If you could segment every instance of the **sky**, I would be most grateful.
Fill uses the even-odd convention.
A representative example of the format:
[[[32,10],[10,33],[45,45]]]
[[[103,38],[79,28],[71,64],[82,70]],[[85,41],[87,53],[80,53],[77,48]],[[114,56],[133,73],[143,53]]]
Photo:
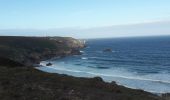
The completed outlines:
[[[70,36],[79,38],[112,37],[134,36],[155,35],[170,35],[170,29],[167,28],[170,27],[170,0],[0,0],[0,35],[32,35],[43,36],[44,34],[48,35],[57,36]],[[148,29],[148,25],[150,29]]]

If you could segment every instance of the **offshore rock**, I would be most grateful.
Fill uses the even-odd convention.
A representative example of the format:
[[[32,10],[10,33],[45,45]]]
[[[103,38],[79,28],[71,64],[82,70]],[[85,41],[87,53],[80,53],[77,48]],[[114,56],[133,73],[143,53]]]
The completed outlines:
[[[104,49],[103,52],[112,52],[112,49],[108,48],[106,49]]]
[[[47,63],[46,66],[52,66],[52,63]]]

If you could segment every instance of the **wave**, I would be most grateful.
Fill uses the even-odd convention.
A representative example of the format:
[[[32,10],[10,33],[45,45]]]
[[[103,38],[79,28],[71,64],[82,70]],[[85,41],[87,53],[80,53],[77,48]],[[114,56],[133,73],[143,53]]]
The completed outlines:
[[[79,65],[79,66],[83,64],[79,63],[76,63],[75,65]]]
[[[121,78],[125,79],[134,80],[147,81],[155,82],[160,83],[166,84],[170,84],[170,81],[166,81],[153,79],[141,78],[137,77],[133,77],[121,76],[113,75],[103,74],[90,72],[88,72],[86,73],[97,75],[109,77]]]
[[[94,59],[92,58],[96,59],[101,57],[88,57]]]
[[[78,70],[69,69],[56,67],[49,66],[51,67],[47,66],[43,66],[45,67],[56,70],[64,71],[71,72],[80,73],[84,73],[96,76],[105,77],[109,77],[118,78],[132,80],[147,81],[158,83],[165,84],[169,84],[170,86],[170,81],[159,80],[157,79],[153,79],[138,77],[124,76],[118,75],[104,74],[100,73],[90,72]],[[67,74],[66,72],[65,74]],[[86,77],[85,75],[84,77]]]
[[[84,51],[80,51],[80,53],[84,53]]]
[[[92,68],[105,69],[109,69],[110,67],[98,66],[86,66]]]
[[[41,63],[40,61],[40,66],[46,66],[46,63],[48,62],[43,61]]]
[[[142,64],[146,64],[146,61],[139,60],[135,60],[121,59],[111,59],[103,57],[90,57],[88,58],[96,61],[112,62],[121,63],[131,63]],[[155,62],[147,62],[147,64],[155,64]],[[158,63],[157,63],[157,64],[161,65]]]
[[[79,73],[84,71],[74,70],[62,68],[58,68],[54,67],[44,66],[44,67],[56,70],[64,71],[73,72]]]
[[[85,60],[89,59],[86,57],[81,57],[81,59]]]

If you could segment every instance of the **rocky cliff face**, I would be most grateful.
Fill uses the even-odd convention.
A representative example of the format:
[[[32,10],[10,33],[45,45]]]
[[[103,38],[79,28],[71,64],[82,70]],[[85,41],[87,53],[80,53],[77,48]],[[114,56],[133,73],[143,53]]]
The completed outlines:
[[[85,45],[84,41],[72,38],[73,37],[48,37],[49,40],[53,40],[60,44],[63,44],[69,47],[70,48],[74,48],[72,49],[77,48],[84,48],[85,46]]]
[[[41,60],[45,60],[50,58],[53,57],[62,57],[68,55],[76,54],[80,54],[79,49],[83,48],[85,45],[82,41],[69,37],[2,37],[1,35],[0,40],[0,57],[7,58],[25,65],[31,65],[35,63],[39,63]]]

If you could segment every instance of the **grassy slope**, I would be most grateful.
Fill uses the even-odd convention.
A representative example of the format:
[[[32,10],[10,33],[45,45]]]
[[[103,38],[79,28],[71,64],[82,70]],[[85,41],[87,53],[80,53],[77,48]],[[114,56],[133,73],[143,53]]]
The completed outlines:
[[[94,78],[90,79],[86,78],[77,78],[69,76],[56,74],[52,74],[39,71],[31,67],[17,67],[18,65],[12,67],[8,66],[9,67],[1,65],[0,68],[0,96],[1,100],[161,100],[160,98],[156,96],[146,92],[139,90],[134,90],[126,88],[122,86],[119,86],[114,83],[111,84],[103,82],[100,78]]]

